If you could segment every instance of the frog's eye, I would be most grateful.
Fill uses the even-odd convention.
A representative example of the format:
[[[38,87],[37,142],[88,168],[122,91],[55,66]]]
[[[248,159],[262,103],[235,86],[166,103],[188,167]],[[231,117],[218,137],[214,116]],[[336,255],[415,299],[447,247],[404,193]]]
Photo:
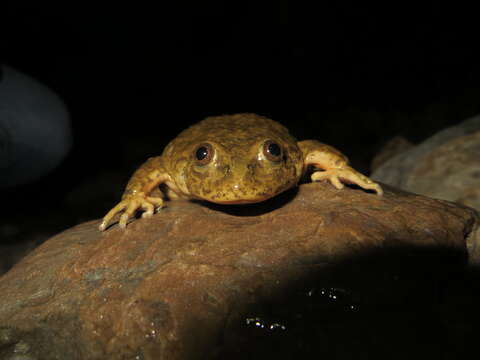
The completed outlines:
[[[281,146],[277,143],[271,140],[267,140],[264,144],[263,149],[263,153],[265,157],[269,160],[274,162],[278,162],[282,160],[283,155],[283,151]]]
[[[205,165],[209,163],[212,160],[214,153],[213,147],[208,143],[204,143],[202,144],[201,144],[196,148],[194,152],[194,156],[196,160],[198,165]]]

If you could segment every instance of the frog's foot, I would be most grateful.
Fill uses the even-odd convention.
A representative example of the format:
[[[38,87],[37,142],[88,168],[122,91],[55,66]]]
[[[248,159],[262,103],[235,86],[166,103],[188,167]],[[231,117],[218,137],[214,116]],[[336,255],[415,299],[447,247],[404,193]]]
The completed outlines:
[[[148,197],[141,194],[137,194],[137,195],[124,199],[108,212],[103,219],[101,224],[99,226],[99,231],[104,231],[108,226],[112,218],[119,212],[124,211],[122,215],[120,216],[119,225],[121,228],[125,228],[128,220],[132,217],[138,209],[145,210],[141,217],[144,218],[152,216],[155,210],[163,207],[163,200],[160,198],[152,197]]]
[[[371,190],[375,191],[379,196],[383,195],[383,190],[380,185],[372,181],[371,179],[348,166],[340,168],[334,168],[328,169],[324,171],[318,171],[314,172],[311,176],[311,180],[314,181],[328,180],[338,189],[342,189],[344,186],[341,181],[348,183],[356,184],[364,189]]]

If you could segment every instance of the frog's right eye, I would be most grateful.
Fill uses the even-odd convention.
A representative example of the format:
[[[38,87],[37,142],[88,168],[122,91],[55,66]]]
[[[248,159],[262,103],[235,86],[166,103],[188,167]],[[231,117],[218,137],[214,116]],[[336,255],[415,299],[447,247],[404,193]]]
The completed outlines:
[[[214,154],[214,150],[212,146],[208,143],[204,143],[202,144],[201,144],[195,149],[194,154],[195,159],[198,165],[205,165],[209,163],[212,159]]]
[[[263,148],[263,154],[265,158],[273,162],[278,162],[282,160],[283,155],[283,151],[281,146],[277,143],[271,140],[268,140],[264,143]]]

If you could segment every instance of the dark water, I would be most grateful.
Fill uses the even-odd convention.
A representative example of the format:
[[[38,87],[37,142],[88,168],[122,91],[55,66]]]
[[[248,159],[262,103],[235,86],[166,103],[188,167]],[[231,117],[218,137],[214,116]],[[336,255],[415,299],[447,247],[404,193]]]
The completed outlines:
[[[267,299],[262,303],[256,305],[232,328],[227,331],[213,358],[220,359],[462,359],[475,352],[479,313],[477,303],[480,292],[480,273],[478,269],[465,267],[465,255],[449,249],[430,249],[396,248],[372,253],[349,259],[321,269],[315,274],[294,284],[279,298]]]

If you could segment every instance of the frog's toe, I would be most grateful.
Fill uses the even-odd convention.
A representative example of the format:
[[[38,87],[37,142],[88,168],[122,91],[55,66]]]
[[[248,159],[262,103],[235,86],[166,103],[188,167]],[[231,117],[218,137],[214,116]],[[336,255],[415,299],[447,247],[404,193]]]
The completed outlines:
[[[347,181],[357,185],[367,190],[372,190],[376,192],[380,196],[384,193],[380,185],[376,183],[366,176],[360,173],[359,173],[352,169],[347,169],[342,177]]]
[[[112,218],[118,213],[123,210],[124,210],[127,205],[126,201],[122,201],[118,204],[108,212],[102,220],[101,224],[99,225],[99,229],[100,231],[104,231],[108,226]]]
[[[376,183],[366,176],[360,173],[349,167],[346,167],[341,169],[331,169],[324,171],[314,172],[311,177],[312,181],[328,180],[338,189],[342,189],[344,186],[342,182],[350,183],[355,184],[366,190],[372,190],[376,192],[380,196],[384,193],[380,185]]]
[[[334,187],[338,189],[342,189],[344,186],[341,182],[337,175],[333,173],[330,171],[324,171],[320,172],[314,172],[311,176],[312,181],[317,181],[328,180]]]
[[[103,220],[99,226],[98,228],[100,231],[104,231],[107,227],[109,222],[104,220]]]
[[[125,214],[122,214],[119,220],[119,224],[118,222],[120,228],[125,229],[127,224],[128,220],[130,217],[127,213],[123,213]]]
[[[102,221],[99,226],[99,228],[98,226],[99,231],[104,231],[108,225],[108,222],[104,221]]]
[[[366,186],[363,187],[366,189],[372,190],[376,192],[378,196],[382,196],[383,195],[383,191],[382,187],[378,184],[371,181],[371,184],[369,184]]]
[[[311,180],[314,181],[319,181],[327,179],[330,177],[327,171],[316,171],[318,172],[313,172],[311,176]]]
[[[165,206],[164,203],[163,199],[155,197],[148,197],[146,198],[154,207],[154,212],[158,212],[160,210]],[[147,214],[146,216],[148,216]]]
[[[332,176],[334,177],[330,177],[329,180],[335,188],[339,189],[339,190],[344,188],[344,184],[342,183],[341,182],[337,176]]]
[[[145,210],[146,211],[142,214],[142,218],[145,218],[150,217],[153,215],[154,211],[154,205],[149,202],[147,202],[145,201],[141,206],[143,210]]]
[[[131,201],[126,208],[124,212],[121,216],[119,221],[119,225],[122,229],[126,228],[127,223],[130,218],[134,215],[137,210],[137,209],[141,207],[140,203],[137,201]]]

